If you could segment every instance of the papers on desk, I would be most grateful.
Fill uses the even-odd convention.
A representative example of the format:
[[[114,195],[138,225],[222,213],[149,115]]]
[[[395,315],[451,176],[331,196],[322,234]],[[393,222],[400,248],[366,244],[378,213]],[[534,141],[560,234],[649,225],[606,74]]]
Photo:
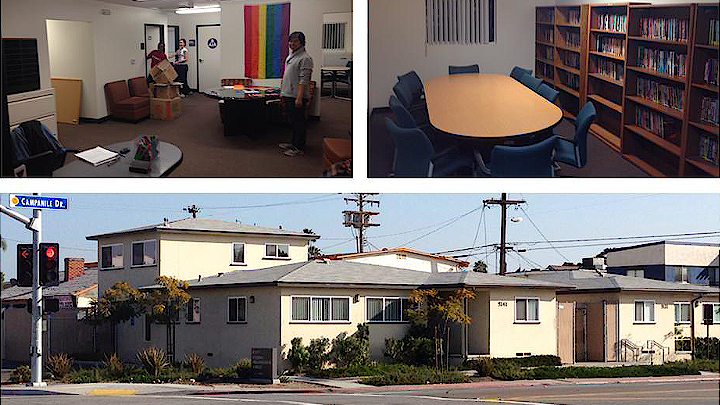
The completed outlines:
[[[93,164],[93,166],[97,166],[114,161],[120,157],[118,153],[108,150],[99,146],[98,147],[81,152],[75,154],[75,156],[89,163]]]

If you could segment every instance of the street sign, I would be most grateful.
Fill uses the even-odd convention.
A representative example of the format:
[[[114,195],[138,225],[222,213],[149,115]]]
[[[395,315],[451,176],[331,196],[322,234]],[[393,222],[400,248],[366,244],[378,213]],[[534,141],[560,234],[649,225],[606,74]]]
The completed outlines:
[[[43,209],[67,209],[68,201],[66,198],[49,197],[26,195],[20,195],[10,194],[10,201],[11,207]]]

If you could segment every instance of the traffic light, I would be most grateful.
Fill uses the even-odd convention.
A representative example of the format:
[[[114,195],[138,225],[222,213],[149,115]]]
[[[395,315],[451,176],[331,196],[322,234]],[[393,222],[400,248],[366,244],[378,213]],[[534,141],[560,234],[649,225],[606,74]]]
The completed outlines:
[[[59,284],[59,243],[40,243],[39,263],[40,265],[40,284],[46,286],[55,286]]]
[[[22,287],[32,287],[33,283],[33,244],[17,244],[17,277],[18,285]]]

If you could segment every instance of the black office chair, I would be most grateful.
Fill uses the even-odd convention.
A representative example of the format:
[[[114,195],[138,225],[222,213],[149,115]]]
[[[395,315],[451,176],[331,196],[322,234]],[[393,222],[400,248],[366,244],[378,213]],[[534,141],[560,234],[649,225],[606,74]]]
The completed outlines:
[[[349,68],[349,70],[344,72],[342,71],[337,72],[337,78],[336,83],[343,83],[348,85],[348,97],[352,97],[352,61],[348,61],[345,66]]]
[[[448,69],[450,75],[456,74],[467,73],[478,73],[480,72],[479,67],[476,63],[472,65],[464,66],[458,66],[450,65]]]
[[[36,120],[21,123],[20,125],[11,131],[10,140],[11,145],[12,165],[15,170],[15,175],[38,176],[52,176],[52,172],[64,165],[65,157],[67,152],[78,152],[65,149],[48,127]],[[23,174],[21,168],[24,164],[25,169]]]

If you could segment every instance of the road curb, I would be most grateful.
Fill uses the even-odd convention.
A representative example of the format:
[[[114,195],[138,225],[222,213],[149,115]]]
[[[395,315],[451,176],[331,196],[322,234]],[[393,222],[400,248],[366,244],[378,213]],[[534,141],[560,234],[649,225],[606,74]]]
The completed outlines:
[[[320,389],[302,389],[292,390],[294,389],[284,390],[280,389],[276,390],[270,389],[265,390],[234,390],[212,391],[201,391],[189,393],[187,395],[197,396],[214,395],[221,395],[244,394],[272,394],[295,393],[301,394],[302,393],[323,393],[328,392],[328,390]]]

